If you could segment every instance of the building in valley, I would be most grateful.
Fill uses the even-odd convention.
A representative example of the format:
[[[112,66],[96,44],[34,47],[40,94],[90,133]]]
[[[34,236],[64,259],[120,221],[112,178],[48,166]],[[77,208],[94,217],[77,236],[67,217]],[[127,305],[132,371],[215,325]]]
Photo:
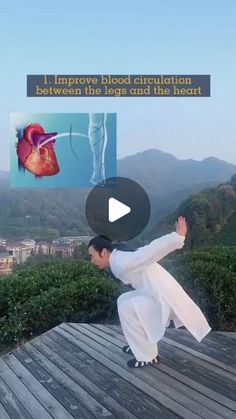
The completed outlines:
[[[8,252],[0,252],[0,275],[4,275],[12,273],[14,260],[13,256],[9,255]]]

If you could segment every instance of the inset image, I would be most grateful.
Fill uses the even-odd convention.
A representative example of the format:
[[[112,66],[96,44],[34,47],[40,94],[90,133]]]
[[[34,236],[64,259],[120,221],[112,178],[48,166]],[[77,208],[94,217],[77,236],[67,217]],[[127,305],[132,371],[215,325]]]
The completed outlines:
[[[83,187],[90,188],[95,185],[104,186],[107,178],[116,176],[116,113],[89,113],[67,114],[62,113],[40,114],[29,114],[13,113],[10,121],[11,131],[11,187],[71,187],[76,188]]]

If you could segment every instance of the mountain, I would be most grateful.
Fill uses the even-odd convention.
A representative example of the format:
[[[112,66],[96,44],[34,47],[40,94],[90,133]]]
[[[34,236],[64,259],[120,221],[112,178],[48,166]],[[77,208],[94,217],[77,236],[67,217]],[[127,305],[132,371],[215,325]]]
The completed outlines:
[[[178,216],[182,215],[185,216],[188,224],[188,233],[186,243],[186,248],[192,248],[200,246],[213,245],[236,245],[236,175],[233,175],[230,181],[219,185],[215,188],[206,188],[199,193],[189,195],[174,212],[168,215],[165,219],[158,223],[153,223],[148,232],[149,239],[153,239],[169,232],[173,231],[175,222]]]
[[[213,157],[209,157],[201,161],[197,161],[192,159],[183,160],[179,160],[172,155],[158,150],[152,149],[127,157],[118,161],[118,171],[120,176],[126,176],[138,182],[145,187],[146,191],[152,195],[166,195],[176,191],[186,189],[190,186],[202,184],[219,183],[228,180],[236,171],[236,166],[219,159]]]
[[[89,189],[57,189],[9,188],[9,172],[0,171],[0,236],[8,238],[22,238],[27,237],[49,239],[61,235],[91,234],[85,215],[85,204]],[[152,217],[155,217],[155,223],[159,222],[169,213],[177,209],[179,204],[192,193],[201,191],[204,187],[214,187],[230,178],[236,171],[236,166],[212,157],[199,161],[191,160],[179,160],[172,155],[158,150],[147,150],[117,161],[117,174],[137,181],[147,192],[150,198],[152,206]]]
[[[224,182],[230,179],[232,175],[236,173],[236,166],[219,159],[212,157],[208,157],[201,161],[197,161],[192,159],[183,160],[179,160],[172,155],[155,149],[150,149],[125,158],[118,161],[118,172],[119,176],[128,177],[139,183],[149,195],[152,206],[152,213],[154,214],[156,221],[160,221],[171,212],[191,193],[199,192],[206,187],[216,187],[219,183]]]

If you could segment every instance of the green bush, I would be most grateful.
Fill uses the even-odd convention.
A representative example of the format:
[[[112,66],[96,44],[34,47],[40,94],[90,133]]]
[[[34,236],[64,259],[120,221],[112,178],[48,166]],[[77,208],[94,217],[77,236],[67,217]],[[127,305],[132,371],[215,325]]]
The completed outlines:
[[[175,259],[167,260],[162,265],[170,271],[181,284],[188,293],[201,308],[208,319],[213,330],[236,330],[236,306],[235,302],[236,288],[236,247],[223,247],[207,248],[185,253],[176,257]]]
[[[4,345],[19,341],[25,338],[44,332],[62,322],[94,322],[108,320],[115,316],[116,311],[116,301],[119,294],[119,288],[117,284],[109,278],[107,274],[99,272],[92,267],[90,263],[83,261],[74,261],[70,260],[55,264],[39,267],[36,269],[27,269],[11,276],[0,281],[1,294],[1,301],[5,304],[1,311],[3,313],[0,319],[0,343]]]
[[[0,317],[4,316],[12,306],[15,306],[18,302],[22,304],[30,298],[39,294],[44,291],[48,290],[52,287],[57,288],[61,287],[63,284],[67,284],[76,281],[85,276],[96,276],[97,272],[91,264],[81,259],[80,261],[74,261],[73,259],[65,260],[61,259],[43,264],[36,267],[22,268],[12,275],[3,277],[0,281]]]

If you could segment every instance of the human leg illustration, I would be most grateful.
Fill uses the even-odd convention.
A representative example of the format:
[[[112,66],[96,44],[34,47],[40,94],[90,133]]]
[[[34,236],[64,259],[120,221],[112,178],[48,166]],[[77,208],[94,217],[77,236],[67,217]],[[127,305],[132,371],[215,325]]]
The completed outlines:
[[[100,113],[89,113],[89,125],[88,132],[89,140],[91,148],[93,155],[93,174],[90,181],[95,184],[99,184],[105,180],[105,153],[107,142],[106,119],[106,114]]]

